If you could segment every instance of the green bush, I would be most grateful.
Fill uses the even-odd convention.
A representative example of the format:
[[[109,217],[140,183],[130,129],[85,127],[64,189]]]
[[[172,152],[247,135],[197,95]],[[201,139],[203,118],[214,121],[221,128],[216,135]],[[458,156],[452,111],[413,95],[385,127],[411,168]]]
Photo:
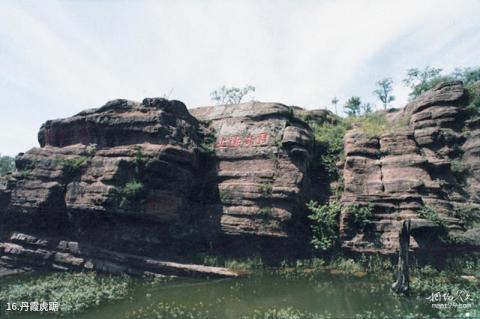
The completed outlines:
[[[94,307],[106,302],[125,298],[129,292],[130,286],[130,279],[125,276],[119,276],[115,277],[98,275],[94,273],[55,273],[53,274],[36,277],[16,283],[12,283],[0,288],[0,300],[2,304],[9,302],[35,301],[36,302],[58,302],[61,313],[66,314],[79,313],[90,307]]]
[[[479,208],[474,206],[470,203],[467,203],[467,204],[459,206],[454,209],[454,217],[458,218],[464,223],[465,227],[469,228],[474,226],[480,222],[480,213]]]
[[[70,159],[62,160],[63,167],[63,171],[66,175],[71,176],[76,175],[81,168],[88,162],[90,158],[85,156],[80,156],[73,159]]]
[[[438,214],[434,208],[430,206],[426,205],[427,206],[422,207],[418,212],[419,217],[429,220],[442,227],[446,227],[446,225],[444,221],[438,216]]]
[[[141,196],[144,189],[144,184],[136,180],[134,180],[129,182],[124,186],[122,190],[122,194],[125,198],[130,199],[137,199]]]
[[[320,168],[324,170],[332,180],[338,179],[339,175],[336,163],[343,158],[344,148],[343,142],[344,136],[350,125],[344,121],[341,121],[336,124],[326,123],[319,125],[311,124],[314,132],[316,146],[315,153],[315,157],[313,162],[314,168]]]
[[[312,238],[311,242],[316,249],[327,251],[337,245],[339,238],[338,229],[339,219],[339,215],[341,211],[341,204],[335,200],[324,205],[320,205],[316,202],[310,201],[307,206],[311,213],[308,217],[312,222],[311,223]]]
[[[336,154],[340,154],[343,150],[343,139],[346,132],[350,127],[348,123],[342,121],[337,124],[325,123],[321,125],[313,125],[314,134],[316,143],[325,148],[330,153]]]
[[[363,206],[356,204],[352,204],[347,207],[347,212],[353,216],[353,222],[356,227],[360,229],[365,231],[373,222],[373,216],[374,218],[373,210],[371,205]]]

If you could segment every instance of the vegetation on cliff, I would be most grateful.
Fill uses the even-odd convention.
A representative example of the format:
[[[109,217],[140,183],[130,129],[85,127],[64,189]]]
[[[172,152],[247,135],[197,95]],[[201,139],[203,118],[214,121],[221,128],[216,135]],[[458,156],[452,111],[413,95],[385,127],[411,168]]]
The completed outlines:
[[[264,260],[250,250],[251,255],[243,260],[222,256],[210,255],[206,253],[201,253],[196,257],[199,263],[218,266],[225,266],[229,268],[247,271],[264,272],[271,272],[284,278],[289,278],[297,276],[312,276],[311,278],[325,272],[346,275],[352,275],[360,277],[372,272],[382,279],[385,284],[389,282],[395,267],[391,260],[381,258],[377,255],[352,255],[348,256],[339,254],[340,242],[340,214],[346,214],[350,218],[347,223],[358,234],[358,238],[366,239],[369,248],[378,248],[372,238],[365,238],[374,229],[373,225],[382,217],[374,215],[374,211],[379,212],[378,206],[374,207],[369,205],[368,199],[360,203],[346,201],[341,203],[341,198],[343,189],[342,168],[347,170],[348,159],[352,160],[350,165],[358,165],[355,169],[364,170],[369,174],[380,165],[378,164],[389,150],[380,147],[380,143],[385,143],[385,133],[394,132],[398,129],[410,125],[409,119],[395,116],[401,114],[394,110],[378,112],[371,112],[371,105],[362,103],[360,98],[352,98],[347,103],[351,108],[351,116],[344,118],[338,118],[315,122],[312,118],[306,120],[313,130],[315,138],[315,150],[313,156],[312,168],[324,173],[325,180],[332,186],[329,194],[327,190],[326,200],[310,201],[306,206],[310,212],[309,217],[312,238],[311,242],[315,250],[310,259],[302,260],[290,260],[286,258],[272,267],[272,262]],[[264,175],[260,182],[256,180],[248,181],[249,187],[244,190],[252,200],[260,197],[261,204],[255,212],[249,209],[234,207],[244,199],[241,194],[242,189],[238,184],[238,178],[246,169],[253,170],[249,162],[242,163],[241,169],[233,165],[237,160],[239,148],[235,141],[241,141],[240,136],[231,139],[235,150],[228,154],[229,166],[221,173],[232,174],[231,185],[225,183],[222,188],[218,188],[219,203],[213,198],[211,202],[219,207],[226,204],[233,204],[228,207],[231,211],[222,210],[220,220],[230,222],[223,224],[214,224],[220,229],[226,229],[231,232],[220,234],[225,238],[232,234],[253,238],[274,237],[276,229],[270,230],[267,221],[279,221],[274,218],[269,218],[276,214],[279,215],[280,206],[287,202],[286,198],[290,198],[290,193],[279,193],[286,188],[280,185],[265,172],[270,173],[270,164],[274,164],[271,174],[275,176],[280,160],[284,160],[282,169],[291,170],[287,165],[292,163],[287,153],[287,148],[295,149],[302,142],[302,151],[297,154],[308,154],[303,158],[310,158],[311,138],[311,132],[303,122],[301,122],[294,132],[290,132],[290,139],[285,144],[283,139],[278,138],[281,134],[277,134],[275,144],[265,145],[265,153],[254,153],[256,162],[254,170],[263,171]],[[84,167],[93,168],[92,165],[96,159],[97,172],[92,170],[89,181],[99,181],[94,185],[97,187],[105,181],[105,175],[100,168],[104,165],[109,164],[109,168],[113,172],[106,184],[115,186],[115,194],[120,206],[130,208],[128,204],[136,202],[144,204],[145,191],[152,187],[150,172],[152,176],[160,172],[165,175],[154,184],[166,187],[157,195],[165,195],[164,191],[176,186],[174,172],[186,172],[177,180],[186,182],[179,187],[183,192],[172,192],[172,196],[166,197],[169,204],[157,209],[156,204],[161,202],[162,198],[151,198],[148,207],[153,212],[164,212],[179,203],[171,201],[178,198],[178,194],[184,194],[183,189],[187,187],[192,179],[188,170],[191,166],[196,169],[198,163],[188,160],[188,151],[180,153],[175,156],[178,149],[164,153],[160,161],[155,156],[155,150],[147,149],[144,155],[142,148],[130,144],[126,147],[122,146],[108,161],[103,157],[101,161],[93,156],[79,156],[84,153],[78,153],[69,160],[59,161],[61,173],[77,178],[86,171]],[[449,273],[448,270],[438,269],[434,271],[424,270],[418,265],[412,265],[416,277],[412,280],[413,288],[421,297],[430,290],[439,289],[444,291],[455,292],[460,289],[470,292],[479,287],[457,278],[466,274],[472,269],[473,276],[478,276],[478,263],[474,263],[473,268],[464,267],[459,271]],[[65,288],[80,291],[81,289],[73,285],[68,277],[57,277],[53,276],[42,283],[38,281],[30,281],[27,288],[11,288],[18,293],[18,298],[32,296],[40,296],[34,298],[44,298],[39,295],[39,290],[50,291],[50,290],[61,291]],[[259,309],[258,312],[244,318],[322,318],[329,314],[312,313],[290,307],[270,309]],[[118,286],[114,283],[105,282],[100,284],[106,287],[113,287],[112,290],[106,292],[100,289],[86,292],[87,300],[81,302],[87,307],[106,301],[125,297],[128,287],[122,285]],[[202,318],[182,305],[173,305],[166,303],[157,304],[151,307],[146,313],[142,312],[132,313],[132,318],[151,317],[152,312],[158,313],[160,318],[174,314],[179,317],[185,317],[192,316],[196,318]],[[443,229],[447,228],[444,219],[445,213],[426,204],[416,211],[419,218],[430,221]],[[383,192],[386,186],[405,187],[411,190],[421,189],[419,193],[426,189],[425,183],[412,186],[409,184],[410,180],[398,182],[398,178],[389,185],[384,184],[383,178],[388,175],[381,172],[372,178],[373,183],[369,185],[375,190],[376,186]],[[467,225],[476,225],[478,218],[474,205],[470,208],[465,205],[453,208],[451,213]],[[364,143],[352,151],[345,151],[344,139],[348,131],[354,128],[358,130],[350,134]],[[273,109],[268,116],[262,115],[256,118],[266,118],[288,113],[289,109],[293,113],[292,108],[280,104],[265,106]],[[135,229],[135,236],[156,240],[155,234],[147,232],[152,229],[156,232],[155,226]],[[469,94],[467,103],[471,106],[472,114],[476,112],[478,105],[478,96],[474,94]],[[463,158],[458,158],[451,171],[457,171],[458,175],[466,174],[467,169],[462,168]],[[92,287],[96,287],[98,279],[88,277],[75,281]],[[434,179],[428,175],[431,189],[439,189],[443,187],[438,178]],[[31,174],[38,174],[53,168],[45,164],[39,166]],[[390,101],[390,92],[388,88],[382,94],[385,109]],[[84,189],[94,194],[109,194],[103,188]],[[69,299],[63,301],[67,307],[65,311],[75,312],[82,311],[70,305]],[[205,149],[211,149],[215,140],[213,133],[209,139],[205,139],[206,144]],[[401,158],[402,163],[413,163],[412,166],[416,165],[416,158]],[[75,207],[92,207],[92,211],[99,209],[86,201]],[[304,175],[305,171],[295,171],[296,175],[292,179],[300,180]],[[146,255],[153,252],[143,247],[139,249],[137,245],[132,248],[137,249]],[[197,192],[204,180],[199,180],[192,192]],[[398,148],[394,150],[399,153],[392,155],[404,156],[404,149]],[[70,188],[72,200],[77,198],[75,188]],[[455,90],[463,95],[463,89],[460,85],[456,84]],[[377,314],[363,314],[367,319],[382,315]],[[198,226],[189,219],[187,227],[194,228]],[[97,203],[102,197],[94,195],[92,203]],[[284,210],[288,213],[296,212],[294,208],[288,207]],[[281,131],[284,122],[279,121],[277,133]],[[442,162],[431,162],[442,166],[442,170],[448,166]],[[413,148],[416,156],[421,153],[415,144]],[[178,166],[172,164],[171,157],[182,164]],[[423,90],[423,86],[428,84],[431,79],[427,78],[419,90]],[[273,122],[267,122],[261,129],[267,129]],[[181,211],[189,210],[189,206],[179,206]],[[292,124],[294,119],[288,117],[287,127]],[[56,193],[52,191],[52,196],[44,196],[48,199],[55,198]],[[390,146],[397,142],[397,136],[393,136],[394,141],[386,146]],[[249,119],[252,126],[258,125],[257,121]],[[408,134],[409,139],[416,131],[412,129]],[[355,192],[350,188],[345,187],[345,192]],[[123,292],[119,295],[113,294],[113,290]],[[425,276],[432,276],[436,279],[431,281]],[[429,161],[425,158],[421,158],[422,164]],[[268,154],[272,148],[278,153]],[[111,152],[108,146],[102,152]],[[185,196],[185,202],[193,198]],[[134,208],[129,211],[136,211],[135,205],[129,205]],[[182,216],[174,212],[171,216]],[[458,113],[457,107],[451,113]],[[215,172],[225,180],[225,176]],[[348,157],[353,153],[356,158]],[[291,194],[296,197],[300,192]],[[356,141],[350,140],[350,146]],[[32,160],[38,155],[32,154]],[[210,231],[216,227],[207,227]],[[83,185],[74,185],[78,187],[86,187]],[[20,191],[11,194],[22,194]],[[290,240],[288,233],[285,239]],[[177,237],[184,237],[180,240],[186,241],[184,236]],[[159,135],[159,141],[164,135]],[[308,196],[298,198],[303,200]],[[412,138],[408,142],[415,142]],[[363,186],[360,183],[354,186]],[[407,195],[412,196],[413,191]],[[299,190],[303,185],[298,185]],[[280,151],[286,151],[279,155]],[[27,193],[28,197],[33,193]],[[184,193],[190,194],[189,190]],[[345,179],[349,178],[347,173]],[[38,178],[34,176],[31,180]],[[409,316],[403,312],[402,315]],[[47,207],[54,207],[54,204]],[[124,232],[125,228],[119,231]],[[230,113],[228,118],[232,118]],[[363,153],[368,153],[365,157]],[[426,176],[429,171],[425,171]],[[51,181],[56,181],[54,177]],[[255,217],[251,217],[254,213]],[[132,239],[131,243],[135,243]]]
[[[382,158],[382,152],[397,149],[393,154],[399,160],[405,150],[401,150],[403,142],[396,144],[394,137],[399,132],[405,132],[407,141],[420,139],[422,134],[430,136],[423,143],[430,143],[429,140],[436,141],[435,135],[443,123],[454,120],[456,125],[466,120],[465,127],[451,137],[447,136],[453,131],[450,126],[438,134],[445,137],[438,143],[444,143],[448,153],[436,154],[427,160],[432,163],[441,158],[451,161],[451,174],[447,169],[440,172],[441,177],[434,178],[435,172],[426,171],[426,179],[432,179],[448,192],[456,191],[464,192],[472,167],[463,156],[464,151],[461,144],[470,136],[468,120],[477,118],[480,111],[480,68],[459,68],[444,76],[441,69],[429,67],[424,69],[409,69],[404,83],[411,89],[410,97],[415,97],[437,86],[437,90],[458,84],[451,83],[446,86],[438,85],[440,82],[458,80],[463,81],[466,92],[461,87],[458,89],[455,114],[448,107],[435,109],[435,120],[430,117],[424,118],[429,114],[421,109],[415,112],[422,112],[412,119],[410,113],[400,110],[390,110],[371,112],[367,104],[363,103],[359,97],[352,97],[344,104],[344,111],[347,117],[339,118],[335,121],[318,123],[308,121],[314,132],[315,142],[315,151],[311,168],[323,171],[329,182],[331,188],[329,197],[325,201],[311,202],[306,205],[310,213],[313,246],[321,250],[327,250],[332,248],[338,236],[338,217],[334,220],[328,216],[337,216],[341,210],[350,211],[358,230],[365,233],[373,218],[372,209],[365,215],[363,208],[353,203],[350,208],[342,207],[338,203],[344,189],[342,168],[345,162],[344,138],[349,130],[354,129],[368,139],[363,140],[356,135],[352,135],[350,142],[360,141],[351,158],[352,163],[356,163],[358,154],[366,151],[365,161]],[[434,205],[425,205],[417,212],[419,218],[431,221],[444,231],[440,233],[444,244],[464,244],[461,238],[448,234],[446,217],[436,213]],[[477,206],[469,204],[469,196],[464,202],[457,205],[447,215],[460,219],[463,226],[470,230],[473,225],[477,225],[479,217]],[[377,83],[378,88],[374,93],[381,100],[385,109],[392,97],[392,80],[386,79]],[[355,222],[362,214],[369,217],[361,219],[366,222]],[[435,99],[442,99],[441,94],[454,94],[444,90]],[[392,180],[394,187],[400,187],[399,181]],[[335,107],[339,101],[335,97],[332,101]],[[368,168],[359,167],[360,172]],[[405,176],[405,183],[410,183]],[[364,174],[372,174],[366,170]],[[357,162],[360,166],[367,165]],[[380,179],[377,183],[384,184]],[[390,133],[393,137],[385,136]],[[410,128],[407,132],[403,128]],[[411,107],[416,107],[414,102]],[[453,118],[447,120],[448,116]]]
[[[1,176],[7,173],[12,172],[15,168],[15,162],[13,157],[3,155],[3,157],[0,153],[0,176]]]
[[[480,67],[475,67],[457,68],[449,74],[444,75],[441,68],[437,68],[428,66],[423,69],[416,68],[412,68],[407,71],[407,77],[403,80],[404,84],[412,90],[409,95],[412,99],[431,89],[438,84],[442,82],[456,80],[461,80],[469,91],[477,81],[480,81]]]
[[[312,240],[311,241],[315,249],[324,250],[328,250],[338,245],[339,241],[339,231],[338,227],[339,221],[338,221],[341,210],[341,204],[336,201],[331,201],[324,205],[320,205],[316,202],[310,201],[307,206],[311,213],[308,217],[311,221]]]

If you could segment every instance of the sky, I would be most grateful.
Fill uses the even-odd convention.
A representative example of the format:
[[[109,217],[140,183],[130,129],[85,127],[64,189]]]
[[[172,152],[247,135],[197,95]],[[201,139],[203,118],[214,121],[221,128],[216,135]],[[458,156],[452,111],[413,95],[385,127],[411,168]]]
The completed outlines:
[[[408,68],[431,66],[443,68],[447,72],[457,67],[476,66],[480,65],[480,0],[325,1],[317,0],[227,0],[127,1],[115,0],[51,1],[17,1],[0,0],[0,154],[15,155],[37,146],[37,131],[45,120],[68,117],[86,108],[99,107],[116,97],[140,101],[145,97],[165,96],[183,101],[189,108],[212,104],[209,92],[223,85],[242,87],[248,84],[256,87],[255,100],[301,106],[309,109],[322,108],[332,109],[331,100],[336,95],[341,106],[352,95],[360,96],[363,101],[381,106],[372,93],[377,80],[392,76],[396,99],[392,107],[402,107],[407,103],[409,90],[401,82]]]

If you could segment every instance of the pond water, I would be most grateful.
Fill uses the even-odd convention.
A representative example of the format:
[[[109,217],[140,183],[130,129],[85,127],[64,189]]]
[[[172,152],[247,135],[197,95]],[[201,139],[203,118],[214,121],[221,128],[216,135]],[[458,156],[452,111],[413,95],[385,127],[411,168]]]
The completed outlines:
[[[238,319],[269,308],[283,308],[292,307],[299,310],[314,313],[330,313],[333,318],[350,318],[358,314],[370,311],[391,314],[395,312],[433,314],[430,306],[424,298],[398,298],[389,291],[389,284],[371,276],[359,277],[326,273],[309,276],[291,276],[267,274],[256,274],[234,279],[209,280],[201,279],[175,279],[154,283],[136,282],[132,291],[127,299],[103,305],[74,316],[65,315],[61,318],[97,319],[102,318],[156,318],[155,314],[169,308],[176,308],[177,318],[195,318],[200,317],[228,319]],[[39,318],[31,313],[20,316],[24,318]]]

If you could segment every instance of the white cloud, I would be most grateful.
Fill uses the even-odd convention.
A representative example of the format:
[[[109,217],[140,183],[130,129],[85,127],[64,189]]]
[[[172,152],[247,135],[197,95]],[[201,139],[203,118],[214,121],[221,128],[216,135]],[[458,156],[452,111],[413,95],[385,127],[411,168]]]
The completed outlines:
[[[33,146],[39,125],[47,119],[68,116],[84,108],[99,106],[110,99],[121,97],[139,100],[146,96],[160,96],[173,90],[172,97],[182,100],[190,107],[209,104],[209,91],[223,84],[239,86],[250,83],[257,87],[256,99],[299,105],[311,108],[326,106],[334,95],[340,96],[341,104],[348,96],[357,95],[372,101],[375,80],[391,75],[396,82],[397,107],[405,104],[408,91],[399,84],[407,67],[432,65],[450,69],[456,66],[476,64],[480,44],[480,2],[476,1],[311,1],[199,1],[149,1],[1,2],[0,7],[0,93],[8,105],[3,105],[0,121],[0,151],[12,154]]]

